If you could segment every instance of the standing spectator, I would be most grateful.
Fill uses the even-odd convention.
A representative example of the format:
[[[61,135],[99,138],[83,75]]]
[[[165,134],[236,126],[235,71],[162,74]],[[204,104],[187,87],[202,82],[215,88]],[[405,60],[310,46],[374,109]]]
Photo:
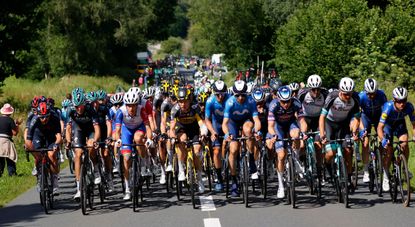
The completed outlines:
[[[12,138],[13,136],[17,135],[18,131],[18,125],[22,122],[15,122],[10,116],[14,111],[13,107],[7,103],[0,109],[1,116],[0,114],[0,177],[2,176],[6,161],[8,169],[9,176],[17,175],[16,170],[17,153]]]

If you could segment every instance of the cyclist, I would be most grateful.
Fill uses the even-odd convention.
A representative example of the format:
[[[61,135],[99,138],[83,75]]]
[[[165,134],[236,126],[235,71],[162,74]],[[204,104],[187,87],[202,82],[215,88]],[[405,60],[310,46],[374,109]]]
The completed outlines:
[[[48,157],[50,161],[50,170],[53,175],[53,180],[52,184],[53,188],[53,193],[57,195],[58,187],[58,181],[59,167],[57,157],[57,153],[62,142],[62,138],[59,118],[55,115],[51,113],[50,106],[45,102],[39,102],[37,109],[37,115],[33,117],[31,121],[29,126],[25,143],[27,149],[32,151],[38,149],[45,148],[49,148],[53,150],[48,153]],[[40,156],[37,152],[34,153],[35,159],[35,164],[41,161]]]
[[[384,170],[385,172],[383,182],[383,190],[388,192],[390,188],[389,183],[389,170],[391,163],[391,157],[393,154],[393,148],[391,145],[393,141],[393,137],[396,136],[398,140],[404,142],[400,145],[404,155],[408,161],[409,156],[408,139],[408,132],[405,121],[405,117],[408,116],[412,124],[413,135],[415,135],[415,117],[414,108],[413,104],[407,101],[408,91],[403,87],[397,87],[392,91],[393,96],[393,100],[386,102],[383,107],[382,112],[379,123],[377,128],[377,132],[382,145],[386,149],[385,154],[383,162],[384,164]],[[412,173],[408,173],[409,177],[412,178]]]
[[[308,77],[307,82],[307,88],[301,90],[298,96],[299,101],[301,102],[302,108],[302,114],[301,116],[304,120],[303,124],[300,125],[301,129],[301,133],[304,140],[306,140],[307,136],[306,134],[308,131],[315,132],[319,130],[319,119],[321,111],[324,106],[326,97],[327,95],[327,91],[321,87],[322,83],[322,78],[318,75],[315,74]],[[317,137],[316,137],[314,145],[315,145],[317,171],[320,175],[321,163],[321,152],[322,146]],[[305,148],[305,144],[302,140],[300,146],[303,151]]]
[[[301,103],[292,95],[292,90],[287,86],[283,86],[278,89],[277,94],[278,98],[273,100],[269,105],[268,123],[267,146],[270,151],[274,147],[277,157],[277,164],[276,162],[278,179],[279,184],[277,194],[277,198],[284,198],[285,196],[283,180],[283,173],[286,165],[284,165],[287,151],[284,145],[283,141],[276,142],[277,139],[283,139],[288,137],[288,136],[294,139],[298,139],[300,135],[300,129],[297,123],[298,116],[302,115]],[[293,143],[294,157],[296,161],[297,170],[301,170],[301,169],[298,163],[298,155],[299,141],[295,140]],[[299,118],[301,124],[304,118]]]
[[[202,157],[201,146],[199,143],[199,135],[206,136],[207,134],[207,129],[199,115],[199,111],[197,105],[192,105],[191,101],[193,98],[190,90],[186,88],[179,88],[177,96],[178,98],[178,104],[174,105],[171,110],[170,129],[170,134],[172,138],[178,138],[179,143],[177,144],[178,150],[179,181],[185,181],[185,162],[187,155],[184,142],[188,140],[192,141],[195,156],[194,157],[194,165],[197,172],[198,188],[200,193],[204,193],[204,185],[202,179],[201,163]]]
[[[83,151],[82,146],[86,145],[90,147],[94,146],[94,148],[88,148],[87,150],[92,158],[95,156],[98,146],[96,142],[100,140],[100,129],[97,114],[91,105],[86,103],[85,95],[82,89],[77,88],[72,91],[72,100],[73,106],[69,110],[69,114],[70,120],[66,128],[66,146],[68,149],[71,145],[74,147],[75,157],[74,161],[75,163],[75,175],[77,187],[77,191],[74,196],[74,200],[80,198],[79,181],[80,177],[81,157]],[[97,184],[100,182],[99,175],[95,175],[94,183]],[[95,170],[97,168],[94,163]]]
[[[236,173],[236,158],[238,154],[239,142],[235,140],[239,134],[239,130],[242,129],[243,136],[249,137],[253,137],[253,128],[257,140],[262,136],[261,131],[261,123],[259,119],[255,101],[251,96],[247,96],[247,84],[242,80],[237,80],[232,88],[234,95],[227,100],[225,106],[223,123],[222,124],[222,128],[225,135],[225,140],[230,141],[229,165],[231,173],[232,184],[231,189],[231,196],[235,197],[239,196],[237,176]],[[258,159],[258,151],[257,146],[254,146],[254,139],[249,139],[246,144],[247,146],[247,150],[254,153],[254,158]],[[255,164],[250,165],[251,178],[254,180],[258,179],[258,173]]]
[[[200,92],[197,96],[197,100],[199,111],[199,116],[203,119],[201,120],[205,120],[205,112],[206,102],[209,97],[209,95],[208,94],[204,92]]]
[[[213,89],[214,95],[210,96],[206,102],[205,123],[207,127],[211,134],[211,137],[213,149],[213,159],[217,177],[217,182],[215,186],[215,191],[219,192],[223,190],[222,164],[221,155],[222,157],[221,149],[223,148],[224,142],[218,137],[224,135],[222,128],[223,118],[224,114],[224,110],[226,101],[230,96],[227,92],[227,87],[225,83],[221,80],[217,80],[213,85]]]
[[[358,129],[360,117],[359,100],[357,96],[354,92],[354,81],[348,77],[343,77],[339,83],[339,90],[335,90],[329,93],[325,101],[325,104],[321,112],[319,120],[320,136],[324,145],[326,144],[325,160],[326,168],[330,170],[331,168],[330,164],[336,152],[336,147],[334,143],[327,144],[327,140],[341,139],[348,138],[352,135],[355,142],[358,138]],[[348,179],[351,184],[352,160],[352,145],[346,141],[342,144],[345,153],[343,155],[345,159],[349,179]]]
[[[166,97],[163,101],[161,105],[161,121],[160,125],[161,139],[159,140],[159,144],[160,158],[162,166],[162,170],[160,180],[160,184],[166,184],[165,172],[171,172],[172,170],[173,152],[170,140],[166,140],[170,135],[170,127],[169,129],[170,121],[170,113],[173,106],[177,103],[177,99],[175,94],[178,88],[175,84],[170,90],[169,84],[165,83],[162,88],[163,92]],[[165,166],[167,161],[167,166]]]
[[[371,132],[372,124],[376,131],[382,111],[383,104],[387,102],[386,94],[383,91],[378,89],[377,81],[371,78],[367,78],[364,83],[364,91],[359,92],[359,99],[361,110],[360,132],[360,136],[363,141],[362,146],[362,154],[364,169],[363,182],[366,183],[370,182],[368,169],[369,155],[369,140],[366,135]]]
[[[123,98],[124,94],[122,93],[116,93],[110,97],[110,101],[112,105],[112,106],[109,111],[109,116],[111,121],[112,129],[112,138],[115,138],[115,134],[116,122],[115,124],[116,117],[116,113],[119,108],[123,105]],[[118,167],[117,169],[118,164],[118,160],[116,157],[114,161],[113,171],[114,173],[118,172]]]
[[[133,86],[124,96],[124,105],[117,110],[116,115],[116,127],[114,136],[117,142],[117,146],[121,146],[121,142],[124,144],[132,144],[132,143],[144,145],[145,136],[147,136],[147,141],[145,142],[147,146],[151,145],[152,133],[149,123],[148,117],[144,106],[140,105],[141,101],[141,97]],[[124,200],[128,200],[131,198],[131,194],[129,186],[129,172],[132,162],[130,158],[131,156],[132,150],[131,146],[122,146],[121,149],[121,153],[124,158],[124,173],[125,191]],[[138,153],[143,160],[144,164],[141,168],[141,172],[143,176],[148,176],[149,174],[147,158],[147,152],[143,146],[136,146]]]
[[[300,87],[300,85],[298,83],[294,82],[289,84],[289,88],[290,88],[292,92],[292,96],[295,97],[297,97]]]

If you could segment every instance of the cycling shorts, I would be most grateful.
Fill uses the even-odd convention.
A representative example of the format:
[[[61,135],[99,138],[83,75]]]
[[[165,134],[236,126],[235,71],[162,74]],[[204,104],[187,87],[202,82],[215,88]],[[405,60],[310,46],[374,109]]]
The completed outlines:
[[[212,120],[212,124],[213,128],[218,134],[218,136],[224,136],[223,130],[222,129],[222,125],[214,120]],[[216,140],[212,142],[212,147],[221,147],[223,139],[221,138],[217,138]]]
[[[253,122],[253,120],[252,119],[248,119],[244,121],[235,121],[231,119],[229,119],[228,125],[229,131],[229,135],[230,135],[235,139],[239,137],[239,132],[242,128],[245,123],[248,122]]]
[[[37,127],[34,131],[32,140],[34,149],[51,148],[55,145],[56,137],[55,135],[46,135],[43,133]]]
[[[364,128],[359,131],[361,131],[361,135],[365,132],[370,133],[372,125],[374,126],[376,132],[376,130],[380,119],[380,115],[379,117],[371,118],[365,114],[363,112],[361,115],[361,119]]]
[[[405,120],[398,120],[400,121],[396,121],[393,125],[385,124],[384,127],[383,131],[384,133],[384,138],[386,138],[390,140],[390,142],[393,142],[393,137],[395,136],[399,138],[401,136],[405,134],[408,134],[408,131],[406,125]]]
[[[90,139],[94,139],[94,137],[95,131],[93,126],[92,123],[87,125],[83,127],[80,127],[76,122],[72,122],[72,130],[73,144],[71,144],[75,147],[79,147],[86,146],[86,141]]]
[[[277,137],[277,138],[281,139],[282,138],[286,138],[290,137],[290,132],[293,130],[298,129],[299,131],[299,127],[296,121],[294,121],[290,123],[281,124],[275,123],[274,127]],[[276,141],[275,144],[275,151],[278,152],[282,151],[284,147],[284,142],[282,141]],[[267,138],[270,139],[273,137],[271,134],[267,133]]]
[[[309,132],[310,131],[314,132],[319,131],[319,118],[320,118],[319,116],[315,117],[312,117],[304,116],[304,119],[308,127],[307,127]]]
[[[326,118],[325,124],[325,128],[327,141],[328,140],[343,139],[347,137],[350,137],[351,132],[350,131],[350,120],[346,120],[341,122],[334,122],[327,119]],[[335,143],[330,143],[326,145],[326,152],[330,151],[334,151],[338,148],[337,147]],[[345,140],[342,144],[343,148],[344,148],[351,145],[347,144]]]
[[[135,133],[140,132],[144,134],[146,133],[146,129],[144,123],[142,123],[137,127],[133,129],[128,128],[123,124],[122,123],[121,132],[121,140],[123,144],[134,144],[134,137]],[[121,150],[121,154],[128,154],[132,152],[132,147],[130,146],[122,146],[120,150]]]
[[[175,132],[177,136],[180,133],[184,133],[186,134],[188,139],[191,140],[194,145],[199,144],[199,134],[200,136],[199,128],[200,128],[197,122],[196,122],[189,124],[182,124],[178,122],[176,122]]]

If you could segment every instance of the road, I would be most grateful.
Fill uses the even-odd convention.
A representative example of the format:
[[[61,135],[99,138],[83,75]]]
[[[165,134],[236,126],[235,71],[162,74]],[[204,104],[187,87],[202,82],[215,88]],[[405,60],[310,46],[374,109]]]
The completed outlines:
[[[74,192],[74,179],[66,168],[61,174],[60,185],[61,194],[56,198],[55,207],[51,214],[45,215],[39,203],[39,197],[34,188],[19,197],[0,210],[0,226],[122,226],[181,226],[186,227],[203,226],[207,227],[230,226],[329,226],[337,225],[346,226],[414,226],[415,221],[414,217],[415,211],[413,207],[405,208],[400,204],[392,204],[388,193],[382,199],[369,193],[366,187],[361,184],[358,190],[351,197],[351,206],[347,209],[341,204],[337,203],[333,190],[329,187],[324,188],[323,194],[324,198],[321,202],[317,202],[314,197],[309,195],[305,186],[299,188],[298,203],[298,208],[294,209],[284,201],[276,199],[276,184],[271,184],[269,189],[271,194],[269,199],[265,200],[258,193],[254,196],[251,190],[250,208],[245,208],[241,199],[228,200],[221,194],[206,193],[202,198],[202,206],[193,210],[189,196],[185,196],[183,201],[178,202],[174,194],[167,195],[165,189],[158,184],[152,184],[149,191],[145,191],[145,202],[138,212],[133,213],[131,203],[122,201],[121,187],[118,183],[116,189],[119,193],[108,197],[107,201],[103,204],[98,204],[98,198],[94,199],[97,203],[96,208],[87,215],[82,215],[79,205],[72,199]],[[411,204],[415,204],[414,199]]]

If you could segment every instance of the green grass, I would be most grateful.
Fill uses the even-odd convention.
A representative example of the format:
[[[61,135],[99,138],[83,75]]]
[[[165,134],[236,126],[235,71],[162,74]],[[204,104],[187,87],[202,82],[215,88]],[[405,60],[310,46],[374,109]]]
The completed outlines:
[[[0,99],[0,106],[7,102],[11,103],[15,108],[15,112],[12,117],[15,119],[20,118],[25,122],[29,103],[33,96],[38,95],[43,95],[47,97],[53,97],[58,107],[65,97],[66,93],[70,93],[73,88],[78,87],[82,87],[87,91],[103,89],[110,93],[114,92],[118,85],[128,90],[129,85],[120,78],[115,76],[109,77],[75,76],[68,76],[60,78],[55,78],[39,81],[35,81],[10,77],[5,79],[4,84],[1,88]],[[19,134],[14,139],[15,144],[18,151],[17,172],[19,176],[8,177],[7,166],[5,172],[0,179],[0,208],[9,202],[35,185],[35,178],[31,174],[33,166],[33,158],[30,156],[30,162],[26,162],[26,155],[23,149],[23,136],[24,125],[21,125]],[[68,165],[66,161],[60,168],[64,168]]]

